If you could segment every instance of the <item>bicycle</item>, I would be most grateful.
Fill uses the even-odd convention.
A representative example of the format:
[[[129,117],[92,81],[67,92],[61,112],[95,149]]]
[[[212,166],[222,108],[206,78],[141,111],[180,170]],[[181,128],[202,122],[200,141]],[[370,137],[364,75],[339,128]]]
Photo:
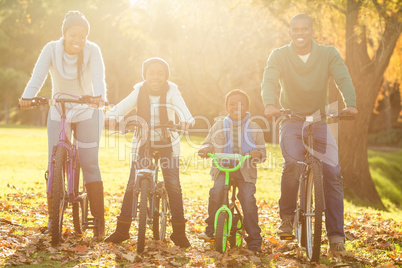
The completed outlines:
[[[322,162],[314,153],[313,123],[320,121],[324,118],[328,120],[343,119],[351,117],[350,115],[339,115],[331,114],[317,117],[297,114],[287,110],[281,110],[281,115],[289,119],[293,118],[307,122],[307,143],[303,142],[304,146],[312,151],[306,149],[305,160],[297,162],[301,165],[301,172],[299,178],[299,186],[297,204],[295,212],[294,220],[295,236],[281,236],[280,240],[293,240],[295,237],[298,242],[299,247],[305,247],[307,259],[311,262],[318,262],[320,255],[322,228],[322,216],[326,209],[323,185],[323,177]]]
[[[88,229],[95,229],[94,218],[88,216],[88,201],[84,181],[80,179],[80,166],[78,153],[78,149],[74,133],[72,143],[67,137],[66,130],[67,126],[66,117],[66,104],[90,104],[90,96],[85,96],[79,97],[68,94],[61,93],[54,96],[54,98],[37,97],[30,99],[23,99],[31,101],[31,106],[35,107],[43,105],[55,106],[61,117],[61,128],[59,140],[52,150],[50,159],[49,168],[45,173],[45,178],[47,182],[47,194],[49,198],[48,206],[49,210],[51,242],[52,246],[57,246],[62,239],[62,230],[65,211],[70,203],[72,206],[72,212],[74,231],[79,234],[83,233]],[[59,96],[66,96],[69,98],[63,98]]]
[[[132,221],[138,217],[137,252],[142,253],[145,248],[145,238],[147,223],[151,226],[154,239],[163,241],[165,238],[168,218],[170,218],[170,210],[167,191],[164,182],[158,180],[159,162],[159,155],[160,151],[152,147],[151,136],[151,130],[159,129],[162,133],[166,130],[171,135],[171,131],[180,132],[178,125],[169,124],[161,124],[151,125],[150,130],[147,130],[147,138],[144,147],[144,155],[142,163],[146,163],[136,170],[135,176],[134,193],[132,213]],[[134,121],[125,124],[125,132],[117,131],[123,135],[132,131],[137,138],[143,137],[142,133],[143,127],[140,122]],[[154,131],[160,136],[161,140],[166,140],[167,136],[157,131]]]
[[[237,185],[230,180],[230,173],[238,170],[246,159],[252,156],[248,154],[244,156],[238,154],[216,153],[207,153],[207,155],[211,157],[215,165],[220,171],[225,172],[225,181],[223,203],[221,207],[216,211],[214,222],[214,240],[215,250],[221,253],[226,252],[228,240],[231,247],[240,247],[245,233],[243,229],[243,217],[236,203],[236,193]],[[229,198],[230,192],[232,193],[230,204],[229,202]],[[235,164],[231,164],[231,160],[235,162]],[[218,160],[220,160],[220,164]]]

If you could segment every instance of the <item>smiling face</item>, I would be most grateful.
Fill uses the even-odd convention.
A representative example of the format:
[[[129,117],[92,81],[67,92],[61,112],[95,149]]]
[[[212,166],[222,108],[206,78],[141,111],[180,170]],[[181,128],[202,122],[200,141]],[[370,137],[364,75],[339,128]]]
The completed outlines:
[[[290,23],[289,35],[293,43],[293,47],[298,55],[305,55],[311,52],[312,46],[312,40],[314,33],[313,24],[312,26],[312,21],[307,18],[303,17],[298,17],[293,19]]]
[[[146,70],[145,77],[145,81],[151,89],[156,90],[161,89],[164,84],[167,80],[167,77],[165,69],[161,64],[157,63],[152,63]]]
[[[245,96],[238,94],[237,94],[230,96],[227,100],[226,106],[226,110],[230,117],[233,121],[240,121],[245,117],[247,112],[248,112],[249,107],[248,106],[248,100]]]
[[[87,31],[84,27],[80,26],[73,26],[69,28],[68,28],[64,34],[65,45],[64,49],[68,54],[73,55],[77,54],[82,51],[86,43],[87,37]]]

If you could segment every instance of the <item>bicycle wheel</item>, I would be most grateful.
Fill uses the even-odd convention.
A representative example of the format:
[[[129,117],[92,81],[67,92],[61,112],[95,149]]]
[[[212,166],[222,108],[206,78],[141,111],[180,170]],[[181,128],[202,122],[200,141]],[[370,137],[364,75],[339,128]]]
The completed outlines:
[[[215,248],[218,252],[223,253],[226,251],[227,243],[229,234],[228,225],[229,214],[225,211],[222,211],[218,216],[215,238]]]
[[[168,198],[166,190],[163,182],[159,182],[157,186],[157,189],[154,200],[153,223],[153,229],[154,239],[163,241],[165,239],[167,222],[169,212],[168,211],[169,207],[168,202]]]
[[[242,223],[242,219],[241,215],[237,214],[233,215],[233,216],[231,232],[229,239],[229,243],[231,247],[231,248],[236,247],[240,247],[242,243],[243,236]]]
[[[67,192],[66,188],[67,182],[66,149],[64,147],[58,146],[55,151],[54,164],[53,176],[51,190],[52,206],[50,218],[52,223],[51,226],[51,234],[52,238],[51,242],[52,246],[56,246],[60,241],[62,237],[63,215],[65,210],[67,206]]]
[[[322,169],[319,163],[314,162],[310,166],[310,170],[307,182],[306,189],[306,207],[305,216],[306,244],[306,248],[307,258],[312,262],[316,262],[319,260],[321,243],[322,225],[323,201]]]
[[[147,218],[148,206],[147,206],[149,191],[149,181],[145,178],[140,181],[140,198],[138,220],[138,231],[137,248],[137,252],[141,254],[144,250],[145,246],[145,238],[146,228]]]
[[[85,231],[87,227],[88,207],[88,201],[85,186],[83,180],[80,186],[80,165],[78,161],[75,163],[74,174],[74,196],[77,197],[77,201],[72,203],[72,207],[73,219],[74,229],[76,233],[81,234]]]

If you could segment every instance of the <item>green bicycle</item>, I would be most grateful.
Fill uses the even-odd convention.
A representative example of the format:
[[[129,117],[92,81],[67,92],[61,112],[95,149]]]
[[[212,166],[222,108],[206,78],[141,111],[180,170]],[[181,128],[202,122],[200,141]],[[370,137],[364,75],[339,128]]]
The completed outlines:
[[[215,250],[221,253],[226,252],[228,240],[231,247],[241,246],[244,234],[243,225],[243,217],[236,203],[236,193],[237,185],[233,182],[230,181],[230,173],[238,170],[242,165],[245,160],[251,157],[251,155],[247,155],[243,156],[239,154],[215,153],[216,154],[208,153],[207,155],[211,157],[214,163],[219,170],[225,173],[225,182],[223,204],[217,211],[215,215],[214,228],[214,234]],[[229,195],[232,191],[231,202],[229,202]],[[236,164],[231,164],[233,162]]]

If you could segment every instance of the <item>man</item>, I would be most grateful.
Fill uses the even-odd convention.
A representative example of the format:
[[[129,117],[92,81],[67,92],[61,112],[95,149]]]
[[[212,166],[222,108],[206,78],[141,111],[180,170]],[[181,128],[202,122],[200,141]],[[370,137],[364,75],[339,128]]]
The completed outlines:
[[[328,81],[332,77],[343,98],[346,108],[342,109],[341,114],[357,115],[355,91],[347,68],[337,50],[333,47],[320,45],[313,39],[314,31],[312,18],[305,14],[298,14],[291,19],[289,33],[291,43],[283,47],[274,50],[269,56],[265,70],[262,85],[262,95],[264,104],[266,108],[264,113],[267,118],[280,114],[280,110],[275,105],[275,97],[277,89],[280,88],[280,107],[303,115],[324,114],[328,103]],[[336,143],[325,122],[314,124],[314,138],[317,143],[314,149],[326,156],[323,161],[323,174],[326,209],[325,213],[327,234],[330,244],[329,251],[334,255],[340,255],[345,252],[344,242],[343,193],[342,179],[340,172]],[[281,180],[281,194],[279,205],[281,224],[277,231],[278,236],[291,236],[293,231],[293,220],[297,197],[299,173],[298,161],[303,161],[306,150],[301,137],[305,137],[305,128],[303,136],[303,122],[291,119],[283,122],[280,127],[280,142],[281,150],[285,160]]]

